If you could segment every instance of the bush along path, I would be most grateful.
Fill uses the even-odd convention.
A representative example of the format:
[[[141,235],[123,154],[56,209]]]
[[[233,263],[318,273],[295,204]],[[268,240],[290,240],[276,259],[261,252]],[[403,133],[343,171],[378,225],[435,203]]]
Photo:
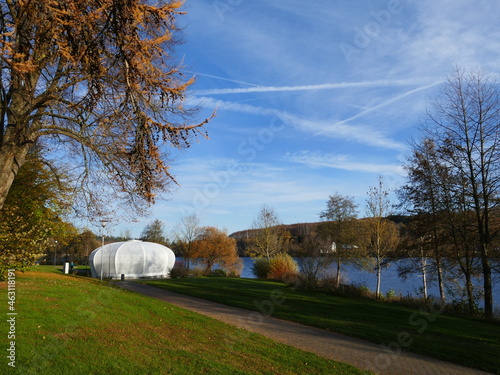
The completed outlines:
[[[354,365],[359,368],[371,371],[377,374],[388,375],[479,375],[488,373],[416,354],[406,352],[400,349],[411,339],[403,332],[392,342],[386,345],[378,345],[362,340],[312,327],[307,326],[274,318],[262,312],[272,310],[271,303],[279,303],[279,293],[263,302],[259,312],[229,306],[198,298],[175,293],[167,290],[148,285],[128,281],[116,283],[119,287],[170,303],[214,318],[248,331],[259,333],[276,341],[338,361]],[[233,345],[238,345],[243,336],[234,337]],[[233,338],[227,338],[230,343]]]

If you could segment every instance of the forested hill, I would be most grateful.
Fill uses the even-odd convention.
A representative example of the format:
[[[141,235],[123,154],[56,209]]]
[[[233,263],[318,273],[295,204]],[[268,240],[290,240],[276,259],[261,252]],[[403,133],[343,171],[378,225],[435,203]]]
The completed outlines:
[[[315,230],[316,226],[321,222],[316,222],[314,223],[300,223],[283,225],[281,226],[283,230],[290,232],[291,236],[295,238],[301,238],[305,237]],[[247,229],[249,230],[238,231],[231,234],[230,233],[230,237],[239,240],[244,240],[248,238],[258,230],[254,229]]]
[[[310,223],[306,223],[286,224],[282,225],[282,229],[289,232],[292,237],[300,240],[306,237],[316,229],[316,227],[322,222],[314,222]],[[248,229],[246,230],[238,231],[231,234],[228,236],[237,240],[244,240],[252,236],[250,235],[258,230],[255,229]],[[392,215],[387,218],[398,224],[405,224],[409,222],[410,218],[409,216],[399,215]]]

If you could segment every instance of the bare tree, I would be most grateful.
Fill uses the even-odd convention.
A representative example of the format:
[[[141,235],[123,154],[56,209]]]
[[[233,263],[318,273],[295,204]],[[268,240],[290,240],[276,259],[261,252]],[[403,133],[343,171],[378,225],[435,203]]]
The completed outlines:
[[[383,177],[378,177],[378,186],[370,187],[367,200],[367,212],[369,217],[365,222],[368,241],[368,250],[375,260],[375,264],[374,269],[377,277],[376,292],[376,297],[380,298],[381,276],[382,268],[388,265],[386,259],[390,253],[396,250],[399,240],[399,233],[397,225],[394,222],[387,219],[390,207],[390,202],[388,198],[389,192],[384,189]]]
[[[186,264],[188,270],[190,266],[190,262],[194,255],[194,243],[199,236],[201,229],[199,226],[200,220],[198,216],[194,213],[189,215],[188,215],[181,218],[181,222],[175,225],[174,229],[172,234],[177,246],[181,251]]]
[[[481,256],[486,318],[493,318],[492,277],[490,259],[491,245],[499,233],[499,229],[492,221],[493,210],[499,205],[500,169],[500,101],[498,84],[492,76],[477,68],[467,73],[457,67],[444,86],[439,97],[434,102],[428,113],[427,133],[435,140],[439,147],[439,156],[443,162],[451,168],[457,176],[462,177],[466,183],[466,192],[471,201],[471,207],[475,214],[475,223]]]
[[[324,250],[327,254],[335,259],[337,267],[336,282],[337,288],[340,284],[341,272],[341,266],[344,261],[351,259],[356,255],[357,227],[357,216],[356,205],[352,197],[344,196],[338,193],[330,196],[328,201],[326,210],[321,212],[319,217],[326,221],[317,226],[317,232],[320,239],[329,244],[330,247]]]
[[[269,260],[271,256],[276,254],[283,250],[283,247],[288,237],[289,233],[283,230],[281,221],[280,220],[274,209],[264,205],[257,216],[252,225],[253,232],[251,237],[249,239],[248,252],[256,256],[264,256]]]
[[[191,123],[192,110],[182,106],[186,89],[194,82],[194,78],[185,78],[174,61],[172,50],[179,40],[176,19],[181,13],[182,1],[174,0],[155,3],[139,1],[38,0],[34,1],[2,1],[1,6],[0,38],[0,208],[2,207],[11,185],[31,148],[38,145],[47,161],[70,160],[74,186],[86,199],[86,207],[94,208],[99,214],[99,202],[109,202],[109,197],[120,198],[135,207],[154,202],[157,193],[168,189],[169,183],[175,181],[169,169],[167,148],[189,146],[191,137],[199,132],[206,120],[200,123]]]
[[[327,270],[335,260],[332,256],[323,250],[330,248],[331,249],[332,242],[320,237],[315,231],[313,232],[308,231],[307,235],[304,237],[304,241],[298,246],[297,255],[299,255],[297,262],[306,287],[315,288],[321,278],[325,277],[325,274]]]
[[[128,227],[120,232],[120,236],[121,240],[126,241],[133,239],[132,233],[130,229]]]

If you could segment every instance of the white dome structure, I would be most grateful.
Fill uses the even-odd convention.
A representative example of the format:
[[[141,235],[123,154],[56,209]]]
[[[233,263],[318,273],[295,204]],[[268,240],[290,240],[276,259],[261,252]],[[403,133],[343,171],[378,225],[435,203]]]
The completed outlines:
[[[124,274],[124,278],[154,278],[169,277],[170,272],[175,263],[175,255],[173,251],[165,246],[155,243],[132,240],[133,241],[111,243],[100,247],[93,251],[89,257],[89,261],[92,277],[97,278],[103,278],[120,279]]]

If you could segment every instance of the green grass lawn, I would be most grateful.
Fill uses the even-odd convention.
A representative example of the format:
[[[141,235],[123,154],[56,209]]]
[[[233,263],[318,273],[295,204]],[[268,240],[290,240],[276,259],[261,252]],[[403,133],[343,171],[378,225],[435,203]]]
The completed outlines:
[[[500,374],[500,324],[471,319],[435,314],[428,310],[416,310],[395,304],[362,299],[339,297],[320,292],[308,292],[296,290],[281,283],[251,279],[225,278],[186,278],[146,282],[148,284],[242,308],[260,311],[265,314],[362,338],[379,344],[411,351]]]
[[[251,333],[167,303],[122,290],[107,283],[85,277],[64,275],[53,267],[39,267],[37,271],[16,274],[16,369],[11,372],[4,355],[0,373],[5,374],[119,374],[224,374],[369,374],[364,371],[274,342],[260,335]],[[8,311],[6,283],[2,281],[0,302],[5,316]],[[2,319],[2,332],[7,332],[6,319]],[[8,349],[5,339],[3,350]]]

